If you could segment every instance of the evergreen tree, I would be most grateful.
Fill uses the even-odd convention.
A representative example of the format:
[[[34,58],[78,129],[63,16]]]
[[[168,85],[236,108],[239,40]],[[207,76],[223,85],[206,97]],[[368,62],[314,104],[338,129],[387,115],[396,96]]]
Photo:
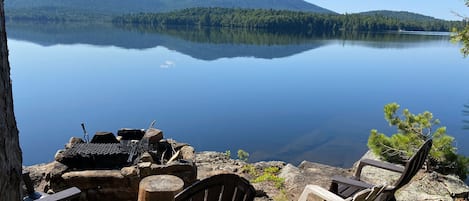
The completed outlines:
[[[258,9],[206,8],[191,8],[165,13],[147,13],[131,14],[114,18],[113,23],[120,25],[125,25],[129,24],[138,25],[151,25],[157,27],[174,26],[172,25],[185,26],[226,27],[232,28],[235,27],[249,29],[261,29],[274,30],[280,32],[300,32],[305,33],[323,31],[321,32],[354,31],[388,31],[392,30],[425,31],[449,31],[454,27],[462,27],[460,22],[454,21],[446,21],[428,17],[422,19],[406,13],[405,17],[389,17],[379,14],[372,15],[362,14],[347,14],[343,15],[335,14],[323,14],[302,12]]]
[[[428,139],[433,138],[433,145],[427,161],[427,169],[436,171],[445,174],[453,174],[457,175],[464,180],[467,176],[469,165],[469,158],[462,155],[457,154],[456,147],[453,146],[454,138],[450,136],[446,133],[446,127],[436,127],[440,123],[438,119],[433,119],[433,114],[427,111],[419,114],[413,114],[407,109],[403,109],[402,116],[398,116],[397,113],[400,107],[397,103],[389,103],[384,108],[385,118],[389,125],[397,127],[397,133],[389,137],[381,133],[376,130],[372,130],[368,142],[368,147],[377,155],[387,161],[395,163],[403,163]]]
[[[463,45],[462,49],[461,47],[461,52],[466,58],[469,54],[469,26],[468,21],[469,23],[469,17],[468,19],[467,17],[463,19],[465,26],[465,28],[460,30],[456,29],[454,30],[456,33],[457,34],[453,36],[453,40],[457,42],[461,42]],[[469,0],[466,0],[466,6],[468,6],[469,8]]]

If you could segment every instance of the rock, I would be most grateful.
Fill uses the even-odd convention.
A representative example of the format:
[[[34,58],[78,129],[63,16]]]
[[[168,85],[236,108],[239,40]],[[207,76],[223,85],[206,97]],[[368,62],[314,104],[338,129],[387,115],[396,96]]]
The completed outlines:
[[[189,144],[188,143],[178,142],[176,140],[172,139],[165,139],[167,140],[163,140],[165,141],[170,144],[171,144],[174,149],[179,149],[183,147],[184,146],[189,146]]]
[[[469,186],[467,185],[458,178],[457,176],[453,175],[438,175],[444,177],[443,181],[444,185],[452,197],[460,198],[463,197],[468,198],[469,192]]]
[[[55,155],[54,157],[55,161],[62,161],[64,158],[64,154],[65,150],[58,150]]]
[[[469,192],[469,187],[463,183],[460,179],[455,176],[451,175],[443,175],[435,172],[427,173],[422,171],[417,174],[412,180],[409,184],[397,191],[395,195],[397,200],[406,201],[415,200],[418,198],[420,201],[423,198],[427,200],[435,200],[450,201],[458,199],[461,200],[467,200]]]
[[[258,162],[254,163],[254,166],[258,169],[264,169],[270,167],[276,167],[280,169],[281,169],[286,166],[286,163],[282,161],[267,161],[269,162],[263,161]]]
[[[120,136],[120,140],[141,140],[144,135],[144,130],[142,129],[136,129],[126,128],[122,128],[118,130],[117,135],[118,136]]]
[[[334,175],[351,176],[352,170],[304,161],[297,167],[291,164],[286,164],[281,161],[259,162],[250,164],[243,161],[230,159],[224,153],[216,152],[200,152],[194,155],[197,167],[197,178],[202,179],[216,174],[227,173],[235,173],[251,181],[256,177],[243,170],[246,165],[251,165],[258,173],[269,167],[276,167],[280,169],[278,176],[285,179],[285,187],[282,192],[271,182],[252,183],[259,195],[254,200],[259,201],[278,199],[296,201],[306,185],[313,184],[329,189],[331,179]],[[135,193],[127,192],[130,185],[134,190],[138,188],[139,178],[149,175],[174,171],[189,170],[184,164],[175,164],[170,167],[145,162],[131,167],[127,167],[111,172],[95,172],[95,176],[90,180],[79,181],[80,185],[95,186],[86,194],[87,198],[98,196],[95,200],[121,200],[124,193],[131,201]],[[469,187],[455,176],[443,175],[436,173],[426,173],[422,171],[417,174],[410,183],[396,192],[396,200],[420,200],[424,199],[433,200],[467,200]],[[52,179],[60,179],[67,167],[60,163],[54,162],[49,164],[25,167],[30,172],[33,183],[42,185],[40,191],[46,191],[50,189],[57,191],[60,186],[48,187],[46,183]],[[362,173],[362,177],[373,182],[389,182],[399,176],[382,170],[374,170],[366,167]],[[177,176],[184,180],[191,181],[195,180],[196,175],[181,174]],[[103,198],[103,193],[113,191],[112,197]],[[64,174],[67,180],[72,179],[72,172]],[[127,188],[111,188],[110,183],[122,186]],[[370,152],[363,157],[375,157]],[[92,189],[96,190],[93,195]]]
[[[84,143],[83,139],[76,137],[71,137],[69,141],[65,146],[66,150],[67,149],[71,148],[74,144],[79,143]]]
[[[149,154],[151,153],[145,152],[142,154],[141,155],[139,161],[139,163],[145,162],[149,162],[153,163],[154,161],[151,155]]]
[[[155,144],[157,143],[164,138],[163,136],[163,132],[161,130],[153,128],[149,128],[145,133],[143,137],[148,139],[149,143],[151,144]]]
[[[292,165],[293,164],[288,164],[283,168],[282,168],[279,175],[278,176],[285,179],[285,183],[292,184],[298,181],[299,180],[304,180],[304,177],[302,177],[302,173],[300,169],[299,168]]]
[[[59,179],[64,172],[67,171],[68,167],[65,165],[59,162],[54,161],[54,162],[51,163],[51,167],[52,166],[48,173],[47,177],[51,180],[55,179]]]
[[[431,200],[448,201],[452,201],[453,199],[449,194],[446,188],[439,182],[432,180],[430,174],[420,172],[415,176],[409,184],[405,186],[398,190],[395,194],[396,200],[400,201],[423,200]]]
[[[125,167],[121,169],[121,174],[125,177],[131,177],[138,176],[138,170],[136,166],[131,166],[129,167]]]
[[[139,173],[139,174],[141,177],[145,177],[149,175],[151,175],[151,167],[152,163],[150,162],[141,162],[143,163],[138,163],[137,165]]]
[[[189,160],[195,160],[195,149],[191,146],[184,146],[179,150],[181,151],[181,155],[182,159]]]
[[[404,186],[395,193],[396,200],[401,201],[426,200],[432,200],[451,201],[459,198],[466,199],[469,193],[469,187],[462,181],[455,176],[448,175],[444,175],[434,172],[429,173],[422,170],[416,174],[408,184]],[[401,174],[369,166],[365,166],[362,170],[361,179],[369,183],[376,184],[382,184],[393,185],[399,178]],[[371,152],[369,150],[362,158],[367,158],[375,160],[379,160],[379,158]]]
[[[112,132],[96,132],[91,141],[91,143],[119,143],[119,142],[116,138]]]
[[[361,180],[370,183],[378,185],[378,184],[389,185],[396,183],[399,178],[401,174],[395,172],[369,166],[365,166],[364,168],[363,166],[361,177],[360,175]],[[369,159],[381,161],[378,156],[377,156],[370,151],[368,151],[362,156],[360,160],[363,159]],[[353,166],[353,169],[352,173],[356,171],[358,164],[358,160]],[[403,167],[402,165],[395,165]]]
[[[24,171],[25,170],[30,172],[30,177],[33,182],[34,186],[35,189],[42,192],[47,192],[46,186],[47,186],[46,176],[50,177],[50,173],[54,167],[55,163],[58,163],[56,162],[51,162],[53,163],[41,164],[24,167]]]
[[[337,175],[342,176],[350,176],[351,174],[351,170],[322,164],[305,161],[304,161],[300,163],[299,168],[305,170],[305,175],[309,177],[310,179],[309,178],[310,185],[314,180],[314,184],[321,186],[324,188],[328,189],[330,185],[332,177]]]
[[[238,170],[242,168],[246,163],[240,162],[235,166],[236,161],[228,158],[225,154],[218,152],[200,152],[195,155],[195,159],[197,167],[197,178],[202,179],[216,174],[225,173],[233,173],[238,172]]]
[[[62,174],[62,178],[68,183],[72,183],[78,187],[82,189],[103,188],[108,187],[106,188],[111,188],[116,186],[120,186],[125,183],[125,179],[120,170],[85,170],[81,171],[73,171]]]
[[[329,188],[331,182],[331,178],[336,175],[346,176],[350,175],[350,170],[341,168],[334,167],[313,162],[303,161],[298,167],[288,164],[280,171],[279,177],[284,178],[285,180],[285,185],[287,193],[287,197],[291,200],[297,200],[302,192],[305,186],[309,184],[315,184],[327,189]]]

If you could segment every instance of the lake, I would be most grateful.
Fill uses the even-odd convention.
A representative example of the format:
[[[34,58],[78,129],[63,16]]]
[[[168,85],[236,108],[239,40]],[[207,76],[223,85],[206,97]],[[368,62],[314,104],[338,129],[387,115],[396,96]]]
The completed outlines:
[[[462,154],[469,155],[469,130],[464,130],[468,116],[464,116],[465,104],[469,104],[469,60],[462,58],[457,44],[450,43],[448,34],[432,33],[290,34],[240,30],[178,28],[163,30],[140,27],[115,27],[109,24],[22,24],[8,23],[7,27],[16,116],[25,165],[52,161],[55,153],[73,136],[82,137],[81,121],[85,123],[90,134],[100,131],[111,131],[116,133],[119,128],[146,128],[156,119],[156,127],[163,130],[165,137],[192,144],[198,151],[211,150],[224,152],[229,149],[234,157],[238,148],[250,152],[250,161],[271,160],[282,160],[295,164],[305,160],[349,168],[367,149],[366,144],[371,128],[390,135],[396,131],[384,121],[383,106],[394,101],[417,114],[429,109],[448,129],[448,133],[456,137],[456,145]]]

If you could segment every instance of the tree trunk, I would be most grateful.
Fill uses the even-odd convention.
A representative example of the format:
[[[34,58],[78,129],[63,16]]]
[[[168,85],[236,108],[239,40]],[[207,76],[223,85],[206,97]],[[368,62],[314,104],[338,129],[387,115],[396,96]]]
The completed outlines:
[[[0,79],[0,201],[17,201],[21,200],[20,193],[20,186],[22,167],[22,157],[19,145],[18,133],[13,107],[12,89],[10,75],[10,68],[8,60],[8,53],[5,26],[5,20],[3,0],[0,0]]]

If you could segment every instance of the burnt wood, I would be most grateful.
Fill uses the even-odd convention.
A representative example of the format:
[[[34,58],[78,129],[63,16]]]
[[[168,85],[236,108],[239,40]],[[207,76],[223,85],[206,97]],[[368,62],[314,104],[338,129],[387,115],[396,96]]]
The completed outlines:
[[[253,186],[245,179],[237,175],[233,174],[219,174],[221,175],[216,175],[197,182],[185,189],[181,192],[175,196],[175,201],[240,201],[253,201],[255,196],[255,190]]]
[[[121,136],[121,140],[141,140],[145,133],[145,131],[143,131],[140,129],[119,129],[117,133],[118,136]]]
[[[430,139],[425,142],[411,158],[405,163],[405,167],[403,168],[390,163],[385,162],[366,159],[360,161],[355,174],[353,178],[347,178],[336,176],[332,178],[332,182],[330,187],[330,191],[342,197],[350,197],[354,194],[362,190],[370,187],[371,185],[360,181],[360,177],[363,166],[372,166],[387,170],[401,173],[401,175],[397,182],[385,189],[383,193],[386,196],[381,196],[381,200],[395,200],[394,193],[395,191],[408,183],[413,177],[422,167],[429,153],[432,146],[432,139]]]

